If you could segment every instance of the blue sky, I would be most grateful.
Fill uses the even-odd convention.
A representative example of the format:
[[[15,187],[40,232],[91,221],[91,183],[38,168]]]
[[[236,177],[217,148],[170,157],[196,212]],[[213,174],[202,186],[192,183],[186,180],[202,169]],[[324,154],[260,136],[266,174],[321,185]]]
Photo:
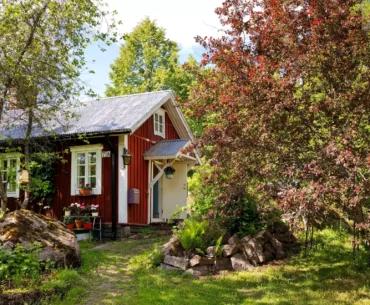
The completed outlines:
[[[183,61],[191,54],[200,59],[202,52],[202,48],[195,42],[194,37],[198,35],[203,36],[217,36],[219,32],[220,26],[218,19],[213,10],[222,4],[222,0],[137,0],[106,0],[109,10],[116,10],[118,14],[117,18],[121,20],[123,24],[118,30],[123,34],[131,31],[136,24],[146,17],[148,17],[156,21],[159,26],[163,27],[166,31],[167,37],[177,42],[180,48],[180,61]],[[99,47],[95,45],[90,46],[87,50],[87,70],[94,70],[96,74],[83,73],[82,78],[87,88],[91,88],[100,96],[104,96],[105,85],[109,83],[109,75],[110,65],[118,55],[121,43],[107,47],[105,52],[100,51]]]

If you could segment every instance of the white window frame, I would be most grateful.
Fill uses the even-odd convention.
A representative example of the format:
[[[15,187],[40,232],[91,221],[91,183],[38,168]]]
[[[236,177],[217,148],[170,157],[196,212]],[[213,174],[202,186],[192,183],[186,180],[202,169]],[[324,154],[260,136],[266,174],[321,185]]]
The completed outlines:
[[[19,180],[20,162],[20,154],[18,153],[7,153],[3,154],[0,154],[0,162],[7,160],[7,161],[16,159],[16,190],[12,192],[11,192],[7,190],[7,197],[10,198],[19,198],[20,194]],[[0,174],[2,174],[1,165],[0,166]]]
[[[154,113],[153,118],[153,123],[154,135],[160,136],[165,139],[166,129],[165,114],[165,110],[163,109],[159,109]],[[162,131],[160,131],[160,128],[159,117],[162,117]]]
[[[102,155],[103,145],[98,144],[96,145],[90,145],[76,146],[70,147],[71,157],[71,196],[79,195],[80,188],[77,184],[77,155],[80,153],[96,153],[96,187],[92,189],[92,195],[101,195],[102,191]],[[85,169],[85,176],[89,175],[87,169]]]

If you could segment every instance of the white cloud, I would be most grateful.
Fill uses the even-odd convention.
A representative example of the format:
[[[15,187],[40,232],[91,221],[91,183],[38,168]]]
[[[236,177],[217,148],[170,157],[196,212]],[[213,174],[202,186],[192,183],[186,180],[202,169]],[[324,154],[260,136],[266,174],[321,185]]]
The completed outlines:
[[[123,24],[122,29],[125,33],[131,31],[134,26],[146,17],[156,20],[157,24],[165,29],[168,37],[180,44],[181,48],[190,48],[195,44],[194,37],[198,35],[203,36],[217,36],[220,25],[217,16],[214,12],[216,8],[222,4],[222,0],[131,0],[107,0],[109,9],[118,11],[118,18],[122,20]]]

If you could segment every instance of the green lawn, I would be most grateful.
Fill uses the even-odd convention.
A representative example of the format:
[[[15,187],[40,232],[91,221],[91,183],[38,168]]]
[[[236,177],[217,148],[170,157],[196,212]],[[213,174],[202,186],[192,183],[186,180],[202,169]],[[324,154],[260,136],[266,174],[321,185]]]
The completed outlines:
[[[345,238],[327,231],[319,244],[308,258],[297,256],[284,263],[277,264],[273,266],[261,267],[252,272],[229,273],[213,277],[208,277],[197,279],[175,272],[164,271],[157,269],[147,269],[148,253],[154,243],[164,241],[159,238],[152,238],[140,240],[127,240],[105,244],[96,248],[91,244],[82,244],[83,266],[78,276],[72,271],[64,271],[64,278],[60,280],[73,281],[73,287],[65,296],[63,300],[46,301],[51,305],[88,304],[157,305],[170,305],[255,304],[261,305],[274,304],[284,305],[295,304],[327,304],[370,305],[370,270],[360,261],[359,265],[353,265],[349,244]]]

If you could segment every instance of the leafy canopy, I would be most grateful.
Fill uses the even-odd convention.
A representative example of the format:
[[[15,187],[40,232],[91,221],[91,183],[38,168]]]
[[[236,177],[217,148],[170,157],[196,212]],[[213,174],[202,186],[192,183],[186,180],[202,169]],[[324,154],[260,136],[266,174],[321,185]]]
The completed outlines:
[[[256,189],[259,196],[265,203],[278,202],[281,208],[295,217],[303,217],[314,225],[326,224],[331,215],[342,218],[361,231],[370,227],[370,167],[370,110],[370,49],[369,38],[366,28],[366,16],[361,9],[362,1],[348,1],[330,0],[326,1],[226,0],[216,12],[225,28],[223,38],[198,39],[207,50],[203,62],[215,67],[199,84],[193,93],[194,98],[191,107],[193,118],[201,118],[206,125],[202,141],[203,152],[215,168],[208,181],[218,192],[218,211],[228,212],[227,204],[241,198],[251,188]]]
[[[132,32],[124,36],[125,43],[121,48],[119,56],[112,65],[110,76],[112,84],[107,87],[106,94],[109,96],[120,95],[151,91],[170,88],[173,81],[173,77],[178,67],[178,48],[177,44],[166,37],[164,29],[158,27],[154,21],[146,18],[134,28]]]

